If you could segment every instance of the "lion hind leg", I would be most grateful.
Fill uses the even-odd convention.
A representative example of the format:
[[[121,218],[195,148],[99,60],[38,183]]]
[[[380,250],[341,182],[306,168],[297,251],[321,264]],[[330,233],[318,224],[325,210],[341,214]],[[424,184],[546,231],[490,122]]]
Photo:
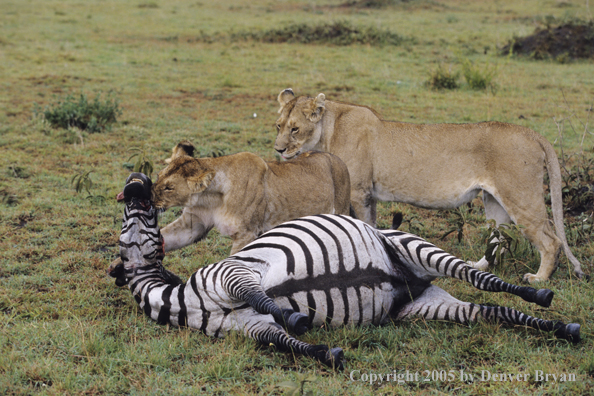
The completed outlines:
[[[524,281],[531,283],[548,280],[557,267],[557,262],[561,247],[561,241],[554,232],[551,226],[550,221],[547,215],[544,199],[536,193],[531,196],[509,202],[500,202],[491,194],[485,191],[484,198],[487,218],[493,218],[498,226],[504,217],[502,212],[506,213],[508,221],[522,226],[521,232],[538,250],[541,257],[539,271],[535,274],[528,273],[523,276]],[[500,194],[499,199],[503,199],[504,194]]]
[[[539,252],[541,257],[541,260],[539,268],[536,274],[527,273],[523,276],[524,281],[531,283],[548,280],[558,267],[558,258],[561,251],[562,244],[560,239],[556,236],[548,223],[545,223],[540,230],[526,227],[522,230],[525,236],[535,245]]]

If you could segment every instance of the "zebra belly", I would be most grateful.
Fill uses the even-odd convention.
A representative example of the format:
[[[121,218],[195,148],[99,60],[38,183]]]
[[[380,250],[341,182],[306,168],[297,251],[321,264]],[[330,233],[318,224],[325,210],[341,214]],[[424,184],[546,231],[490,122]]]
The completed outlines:
[[[342,285],[323,290],[319,289],[302,290],[284,295],[276,294],[272,296],[277,304],[284,309],[291,309],[308,315],[311,326],[324,326],[337,327],[343,325],[382,325],[388,321],[395,303],[399,305],[410,301],[410,294],[404,285],[394,285],[390,280],[373,284],[369,283],[356,286]]]

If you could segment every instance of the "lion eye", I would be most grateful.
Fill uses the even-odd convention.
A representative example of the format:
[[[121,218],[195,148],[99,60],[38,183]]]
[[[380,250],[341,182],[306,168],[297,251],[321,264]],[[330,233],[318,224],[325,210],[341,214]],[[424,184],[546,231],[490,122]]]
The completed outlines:
[[[277,124],[276,127],[277,131],[280,131],[281,127],[280,124]]]
[[[296,128],[291,128],[291,134],[295,134],[298,133],[299,129],[300,128],[294,127]]]
[[[169,186],[165,186],[165,189],[163,190],[168,191],[173,191],[173,188]]]

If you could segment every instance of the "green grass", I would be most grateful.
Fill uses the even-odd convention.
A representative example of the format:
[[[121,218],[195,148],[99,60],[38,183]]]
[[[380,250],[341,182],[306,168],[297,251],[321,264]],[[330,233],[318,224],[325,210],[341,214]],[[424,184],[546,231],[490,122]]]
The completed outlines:
[[[502,0],[497,2],[421,1],[396,2],[383,8],[335,7],[347,1],[216,1],[3,1],[0,25],[0,246],[3,256],[0,275],[0,394],[280,394],[289,389],[276,386],[316,376],[302,388],[315,394],[594,394],[593,316],[594,286],[574,279],[563,256],[560,268],[546,285],[556,292],[551,309],[541,309],[509,295],[484,293],[450,279],[435,282],[461,300],[514,307],[534,316],[581,323],[584,340],[576,347],[535,331],[484,324],[468,326],[417,321],[376,328],[317,329],[299,338],[305,341],[343,347],[348,362],[344,373],[334,373],[307,358],[272,351],[238,335],[216,341],[195,332],[159,326],[142,315],[127,289],[117,289],[104,272],[115,255],[123,207],[114,201],[139,152],[153,163],[155,172],[163,168],[173,146],[184,138],[193,141],[201,155],[250,151],[272,160],[278,91],[291,86],[297,94],[325,93],[327,98],[371,106],[388,119],[412,122],[471,122],[497,120],[528,126],[545,135],[558,148],[562,136],[564,155],[584,151],[591,159],[594,140],[581,123],[591,125],[594,90],[591,61],[557,62],[500,57],[497,50],[512,38],[533,33],[535,23],[590,14],[583,2],[549,0],[540,2]],[[404,212],[403,230],[411,230],[464,259],[478,259],[486,250],[483,215],[480,204],[469,216],[460,243],[455,232],[440,240],[455,224],[455,215],[388,202],[380,207],[380,226],[388,227],[392,210]],[[227,32],[273,32],[297,25],[318,26],[340,21],[410,38],[399,45],[337,45],[290,43],[272,44],[249,40],[204,42],[201,38]],[[109,131],[91,134],[85,131],[54,129],[35,114],[35,108],[45,108],[59,99],[84,93],[91,97],[110,91],[122,112]],[[351,370],[376,374],[454,370],[480,376],[482,370],[501,373],[575,373],[577,382],[480,382],[442,381],[372,384],[349,380]],[[442,63],[461,70],[464,61],[497,67],[497,90],[475,91],[463,84],[459,89],[435,91],[424,86],[428,75]],[[225,258],[231,242],[212,231],[207,240],[166,256],[166,266],[184,278],[203,265]],[[525,241],[494,272],[508,282],[520,283],[523,273],[537,270],[539,258]],[[594,250],[591,238],[581,239],[572,249],[590,275]],[[90,171],[93,198],[73,188],[72,178]],[[162,224],[172,221],[180,210],[165,212]]]

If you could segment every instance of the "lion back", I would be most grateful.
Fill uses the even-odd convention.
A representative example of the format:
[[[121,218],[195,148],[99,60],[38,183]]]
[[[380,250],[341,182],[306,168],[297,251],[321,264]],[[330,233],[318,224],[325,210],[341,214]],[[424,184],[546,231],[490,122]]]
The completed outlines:
[[[349,215],[350,205],[350,179],[348,169],[344,162],[334,155],[326,152],[310,151],[290,160],[281,162],[269,162],[270,176],[267,185],[267,194],[269,198],[269,206],[274,205],[273,201],[281,199],[285,202],[278,202],[279,207],[290,219],[304,216],[325,213],[332,213]]]

